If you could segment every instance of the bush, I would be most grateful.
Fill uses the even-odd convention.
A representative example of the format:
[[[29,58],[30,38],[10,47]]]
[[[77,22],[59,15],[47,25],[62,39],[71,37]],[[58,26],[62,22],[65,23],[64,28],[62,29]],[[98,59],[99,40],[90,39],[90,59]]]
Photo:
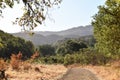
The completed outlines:
[[[58,54],[55,56],[46,57],[42,57],[38,59],[37,60],[37,61],[42,63],[53,64],[53,63],[68,65],[76,63],[79,64],[85,65],[89,64],[96,65],[104,65],[111,61],[111,60],[115,60],[118,59],[116,60],[120,59],[117,54],[117,56],[115,55],[108,55],[101,53],[100,53],[93,49],[84,49],[78,52],[74,52],[73,54],[66,54],[65,56]]]
[[[67,54],[64,59],[64,65],[67,65],[75,63],[74,62],[74,56],[73,56],[69,54]]]

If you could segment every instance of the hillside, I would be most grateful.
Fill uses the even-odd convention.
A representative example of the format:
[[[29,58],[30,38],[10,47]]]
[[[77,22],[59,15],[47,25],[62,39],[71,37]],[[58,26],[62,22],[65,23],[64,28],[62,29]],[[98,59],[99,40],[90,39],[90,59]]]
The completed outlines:
[[[93,35],[93,27],[90,25],[86,26],[82,26],[76,27],[66,30],[56,32],[48,31],[42,32],[44,31],[37,31],[33,33],[36,33],[32,36],[29,35],[29,34],[22,32],[17,33],[13,33],[14,36],[21,37],[27,40],[28,40],[32,41],[34,45],[50,44],[51,44],[58,41],[59,40],[63,40],[65,38],[79,38],[84,36]]]
[[[46,36],[56,34],[54,35],[67,36],[71,35],[73,37],[75,35],[81,36],[92,35],[93,31],[93,27],[90,25],[87,26],[82,26],[76,27],[69,29],[61,31],[56,32],[44,31],[46,32],[41,31],[37,32],[34,33],[40,34]]]
[[[15,54],[19,52],[22,52],[22,56],[23,55],[27,57],[29,57],[33,54],[34,50],[34,44],[33,46],[32,42],[28,41],[26,41],[23,39],[18,37],[14,37],[13,35],[6,33],[0,30],[0,59],[1,57],[4,58],[10,58],[10,56],[14,53]]]

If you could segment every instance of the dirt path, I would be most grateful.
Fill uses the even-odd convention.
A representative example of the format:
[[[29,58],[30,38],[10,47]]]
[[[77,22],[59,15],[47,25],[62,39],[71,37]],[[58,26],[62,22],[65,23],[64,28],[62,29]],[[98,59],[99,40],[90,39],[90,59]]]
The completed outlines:
[[[95,74],[90,71],[86,69],[77,68],[73,68],[71,69],[60,79],[57,80],[101,80],[97,78]]]

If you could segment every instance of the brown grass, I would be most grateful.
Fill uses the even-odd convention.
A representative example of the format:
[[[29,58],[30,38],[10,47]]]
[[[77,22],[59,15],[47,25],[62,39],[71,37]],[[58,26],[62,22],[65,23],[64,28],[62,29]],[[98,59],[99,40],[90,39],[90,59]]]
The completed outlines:
[[[39,57],[39,53],[36,51],[31,57],[31,59],[35,59],[35,58]]]
[[[18,71],[10,69],[12,68],[10,66],[9,68],[6,72],[7,75],[9,75],[8,78],[10,80],[43,80],[41,79],[46,80],[52,80],[58,77],[63,74],[67,71],[67,67],[66,69],[63,65],[51,65],[37,64],[31,64],[31,69],[27,70],[24,70],[22,69]]]
[[[79,65],[77,64],[69,66],[66,68],[65,66],[61,65],[51,65],[39,64],[35,64],[28,61],[21,61],[22,55],[20,52],[17,55],[13,54],[12,54],[10,62],[10,65],[6,65],[6,62],[2,59],[0,59],[0,70],[6,70],[6,74],[9,80],[54,80],[64,74],[69,69],[67,68],[73,67],[71,68],[77,67],[84,68],[88,69],[93,72],[102,80],[120,80],[120,61],[112,61],[112,62],[107,64],[107,65],[102,66],[84,65]],[[38,56],[38,53],[35,53],[31,58],[33,59],[31,60],[36,59],[34,58]]]
[[[95,74],[101,78],[103,80],[120,80],[120,69],[114,69],[116,68],[113,69],[112,67],[108,66],[87,66],[84,68],[87,68],[93,71],[94,73],[95,71]]]
[[[115,61],[113,62],[108,64],[104,66],[100,66],[86,65],[82,66],[78,65],[73,65],[68,67],[79,67],[88,69],[93,72],[102,80],[120,80],[120,61]]]
[[[21,69],[24,70],[28,70],[32,69],[32,68],[31,64],[26,61],[24,61],[23,63],[22,61]]]
[[[13,68],[9,66],[9,67],[6,72],[6,76],[7,75],[9,80],[54,80],[64,74],[68,69],[70,67],[74,68],[75,67],[85,68],[88,69],[93,72],[102,80],[120,80],[120,69],[119,64],[120,66],[120,61],[117,61],[113,62],[104,66],[100,66],[86,65],[83,66],[82,64],[82,66],[77,64],[75,65],[70,66],[67,68],[62,65],[53,65],[37,64],[33,64],[27,63],[26,69],[25,70],[23,65],[20,66],[20,70],[18,71],[11,69]]]
[[[0,59],[0,70],[3,71],[1,70],[6,70],[7,68],[7,64],[1,57]]]
[[[19,70],[21,63],[22,53],[20,51],[17,55],[13,54],[12,53],[10,63],[12,67],[12,69]]]

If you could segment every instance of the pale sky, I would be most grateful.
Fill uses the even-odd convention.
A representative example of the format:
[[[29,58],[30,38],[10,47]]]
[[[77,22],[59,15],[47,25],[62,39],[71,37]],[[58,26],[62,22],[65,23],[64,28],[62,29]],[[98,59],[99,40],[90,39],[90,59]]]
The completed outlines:
[[[98,9],[97,10],[97,6],[102,5],[104,4],[105,0],[63,0],[61,6],[60,4],[60,8],[55,8],[50,10],[50,15],[49,13],[50,17],[54,20],[48,19],[44,22],[44,25],[39,25],[36,29],[35,27],[34,31],[59,31],[67,29],[74,27],[81,26],[89,25],[91,24],[92,16],[97,13]],[[4,18],[0,18],[0,29],[4,31],[9,33],[20,32],[21,30],[20,26],[16,25],[12,25],[12,21],[14,21],[16,17],[18,17],[22,15],[22,10],[20,6],[21,6],[21,4],[19,5],[14,5],[16,6],[12,9],[8,8],[3,11],[3,14]]]

